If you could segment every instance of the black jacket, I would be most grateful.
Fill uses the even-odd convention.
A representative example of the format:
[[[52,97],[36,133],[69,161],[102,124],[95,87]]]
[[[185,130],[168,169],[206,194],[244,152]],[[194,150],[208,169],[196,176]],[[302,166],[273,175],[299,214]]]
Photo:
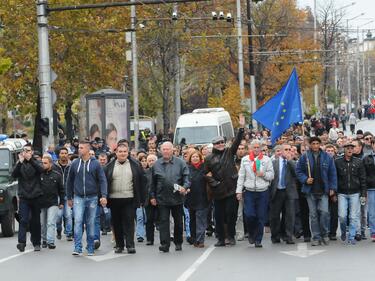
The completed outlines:
[[[22,163],[20,162],[17,163],[12,173],[12,177],[18,179],[18,194],[19,198],[24,199],[34,199],[40,197],[43,193],[40,186],[40,174],[44,171],[43,166],[33,157],[28,161],[25,159]]]
[[[150,198],[156,198],[158,205],[173,206],[183,204],[184,197],[178,192],[174,192],[174,183],[184,187],[186,189],[190,187],[189,174],[189,170],[184,160],[173,156],[170,161],[166,161],[162,158],[158,159],[155,163],[151,169],[152,171],[152,183],[150,195]]]
[[[145,191],[144,198],[145,198],[144,205],[145,207],[149,205],[150,205],[150,196],[152,185],[152,172],[151,168],[150,168],[145,171],[145,188],[144,193]]]
[[[48,208],[52,206],[57,206],[58,204],[63,205],[64,203],[65,190],[63,184],[62,175],[58,172],[52,169],[51,171],[44,171],[40,176],[41,187],[43,194],[39,200],[41,208]]]
[[[142,204],[144,204],[145,198],[144,199],[146,181],[144,176],[144,172],[140,165],[135,160],[130,157],[127,159],[129,160],[132,173],[132,177],[134,197],[134,207],[137,208]],[[113,172],[117,159],[112,159],[104,168],[104,172],[106,176],[108,185],[108,197],[110,200],[110,194],[112,191],[112,184]]]
[[[222,199],[235,194],[238,176],[238,172],[236,167],[235,162],[236,153],[242,139],[244,133],[244,129],[240,128],[235,140],[232,144],[230,148],[226,148],[222,151],[217,150],[214,148],[211,154],[206,157],[205,164],[205,173],[212,172],[212,177],[207,177],[207,180],[211,189],[212,193],[214,199]]]
[[[202,164],[198,169],[193,166],[189,165],[189,175],[191,184],[190,187],[190,192],[187,194],[185,204],[189,209],[196,210],[200,210],[208,207],[207,184],[206,179],[204,175],[204,165]]]
[[[348,162],[344,157],[340,157],[335,160],[335,164],[337,172],[338,188],[337,192],[343,194],[349,194],[360,193],[360,196],[365,197],[366,195],[366,175],[365,168],[361,159],[352,156]]]
[[[375,189],[375,154],[373,151],[371,154],[367,156],[363,159],[363,163],[365,168],[366,174],[366,179],[367,189]]]

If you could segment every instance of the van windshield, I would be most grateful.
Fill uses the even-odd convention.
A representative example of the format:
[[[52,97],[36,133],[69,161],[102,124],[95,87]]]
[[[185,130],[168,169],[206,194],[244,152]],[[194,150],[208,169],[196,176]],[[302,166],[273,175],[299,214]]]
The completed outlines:
[[[212,139],[217,136],[218,136],[218,133],[217,126],[204,126],[200,127],[189,127],[177,128],[176,130],[175,143],[180,145],[182,138],[185,138],[185,143],[188,144],[200,144],[211,143]]]
[[[0,170],[6,169],[7,171],[9,168],[9,161],[10,163],[9,155],[9,151],[5,149],[0,149]]]

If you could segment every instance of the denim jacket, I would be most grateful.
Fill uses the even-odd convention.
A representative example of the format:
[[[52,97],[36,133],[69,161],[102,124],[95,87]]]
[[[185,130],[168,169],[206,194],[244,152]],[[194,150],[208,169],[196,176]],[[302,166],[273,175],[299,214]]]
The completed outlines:
[[[327,195],[329,192],[329,190],[337,191],[337,176],[335,164],[333,158],[324,151],[320,150],[320,170],[323,186],[324,191]],[[302,155],[297,164],[296,169],[296,174],[298,179],[302,185],[302,193],[310,194],[312,185],[308,185],[306,182],[309,177],[308,171],[307,158],[310,164],[311,174],[314,168],[314,157],[311,151],[307,151],[306,153]]]

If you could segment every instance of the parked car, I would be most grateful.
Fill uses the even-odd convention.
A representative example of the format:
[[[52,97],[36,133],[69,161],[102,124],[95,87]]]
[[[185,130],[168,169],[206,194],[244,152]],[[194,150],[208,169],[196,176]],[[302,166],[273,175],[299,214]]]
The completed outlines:
[[[15,215],[18,209],[18,199],[17,195],[18,187],[18,181],[12,178],[11,175],[12,171],[16,164],[18,159],[18,154],[22,151],[23,147],[26,143],[23,139],[12,139],[8,138],[4,135],[0,135],[0,220],[2,233],[4,237],[10,237],[14,235],[15,231]]]

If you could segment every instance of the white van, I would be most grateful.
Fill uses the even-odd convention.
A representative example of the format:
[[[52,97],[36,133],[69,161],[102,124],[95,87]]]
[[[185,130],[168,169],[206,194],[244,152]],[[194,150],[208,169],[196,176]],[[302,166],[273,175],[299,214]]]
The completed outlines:
[[[182,139],[184,138],[186,144],[194,144],[198,145],[210,143],[215,136],[223,136],[228,140],[234,137],[233,125],[229,113],[222,108],[203,108],[201,109],[196,109],[191,113],[181,115],[177,122],[174,138],[174,144],[180,144]]]

